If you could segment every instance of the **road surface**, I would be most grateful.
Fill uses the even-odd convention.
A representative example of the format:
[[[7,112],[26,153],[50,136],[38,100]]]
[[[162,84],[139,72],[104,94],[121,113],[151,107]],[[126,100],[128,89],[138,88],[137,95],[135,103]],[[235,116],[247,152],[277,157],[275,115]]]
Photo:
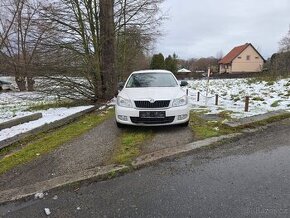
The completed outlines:
[[[253,134],[234,142],[220,146],[214,149],[205,149],[188,156],[168,161],[127,174],[113,179],[84,186],[50,193],[43,199],[32,200],[25,202],[18,202],[0,206],[0,216],[9,217],[45,217],[44,208],[49,208],[51,213],[50,217],[290,217],[290,120],[288,119],[263,131]]]

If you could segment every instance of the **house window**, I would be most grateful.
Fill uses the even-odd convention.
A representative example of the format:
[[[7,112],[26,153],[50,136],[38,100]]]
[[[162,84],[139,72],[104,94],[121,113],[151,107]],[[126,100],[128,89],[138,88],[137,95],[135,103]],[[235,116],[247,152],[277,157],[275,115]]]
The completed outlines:
[[[255,57],[255,59],[259,59],[259,57]]]
[[[239,56],[238,59],[241,59],[243,57]]]
[[[249,60],[250,60],[250,55],[247,55],[246,59]]]

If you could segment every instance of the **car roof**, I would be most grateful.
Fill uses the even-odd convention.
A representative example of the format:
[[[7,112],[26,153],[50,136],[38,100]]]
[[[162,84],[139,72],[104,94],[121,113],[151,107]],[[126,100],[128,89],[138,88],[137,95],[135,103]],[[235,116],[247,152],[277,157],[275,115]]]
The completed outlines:
[[[168,73],[172,74],[173,73],[167,70],[141,70],[139,71],[135,71],[131,74],[149,73]]]
[[[12,83],[8,82],[5,82],[7,81],[0,80],[0,84],[10,85]]]

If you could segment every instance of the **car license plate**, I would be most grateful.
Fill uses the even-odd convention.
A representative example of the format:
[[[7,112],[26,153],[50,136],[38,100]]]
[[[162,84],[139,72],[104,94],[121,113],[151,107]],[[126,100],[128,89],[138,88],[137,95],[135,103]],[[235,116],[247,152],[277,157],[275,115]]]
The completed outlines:
[[[139,114],[140,118],[165,118],[165,111],[140,111]]]

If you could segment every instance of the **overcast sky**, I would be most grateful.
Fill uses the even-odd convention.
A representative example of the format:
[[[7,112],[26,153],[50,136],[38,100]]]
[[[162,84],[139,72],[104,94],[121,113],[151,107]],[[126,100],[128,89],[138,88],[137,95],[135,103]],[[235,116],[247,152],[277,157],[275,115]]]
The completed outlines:
[[[166,55],[176,52],[179,57],[183,59],[213,56],[215,57],[218,51],[222,50],[224,55],[235,46],[250,42],[257,48],[266,59],[279,49],[278,42],[287,34],[290,23],[290,0],[165,0],[162,6],[162,10],[167,12],[169,19],[162,24],[163,36],[159,38],[155,46],[154,52],[161,52]]]

